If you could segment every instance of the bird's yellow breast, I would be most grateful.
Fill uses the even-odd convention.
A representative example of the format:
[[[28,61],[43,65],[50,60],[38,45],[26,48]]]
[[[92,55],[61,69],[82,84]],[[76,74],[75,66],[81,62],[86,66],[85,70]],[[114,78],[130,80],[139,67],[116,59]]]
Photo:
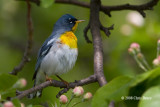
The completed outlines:
[[[66,44],[67,45],[71,48],[77,48],[77,38],[72,31],[68,31],[64,33],[60,36],[60,41],[62,44]]]

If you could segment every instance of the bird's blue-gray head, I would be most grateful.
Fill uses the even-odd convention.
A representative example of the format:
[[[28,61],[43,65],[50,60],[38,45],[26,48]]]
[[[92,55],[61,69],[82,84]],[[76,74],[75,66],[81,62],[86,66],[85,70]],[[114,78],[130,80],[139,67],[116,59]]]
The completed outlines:
[[[70,31],[75,31],[77,27],[78,23],[83,21],[85,20],[77,20],[76,18],[69,14],[66,14],[64,15],[58,19],[59,20],[55,23],[54,27],[54,31],[57,30],[55,31],[59,30]]]

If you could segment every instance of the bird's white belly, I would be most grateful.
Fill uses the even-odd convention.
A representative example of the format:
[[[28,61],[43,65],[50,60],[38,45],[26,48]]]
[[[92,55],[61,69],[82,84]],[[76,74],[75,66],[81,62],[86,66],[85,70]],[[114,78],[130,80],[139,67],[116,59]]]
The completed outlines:
[[[60,74],[68,72],[75,64],[76,60],[77,60],[78,50],[74,48],[71,48],[67,45],[62,45],[64,46],[60,45],[62,46],[58,46],[58,48],[52,47],[49,52],[44,58],[41,64],[40,70],[41,70],[47,74],[48,76],[56,74]]]

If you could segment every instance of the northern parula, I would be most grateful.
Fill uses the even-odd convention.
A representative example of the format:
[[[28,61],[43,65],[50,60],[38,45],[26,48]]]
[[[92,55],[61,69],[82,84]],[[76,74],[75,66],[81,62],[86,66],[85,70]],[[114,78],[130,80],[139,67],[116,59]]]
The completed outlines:
[[[76,18],[69,14],[66,14],[61,17],[58,20],[55,24],[53,30],[53,31],[50,36],[46,39],[39,51],[37,61],[35,68],[35,72],[33,78],[34,82],[34,86],[41,84],[41,83],[46,81],[48,78],[48,76],[55,75],[62,80],[58,75],[61,74],[68,72],[74,66],[77,59],[78,52],[77,43],[77,38],[74,34],[74,32],[80,22],[85,21],[83,20],[77,20]],[[29,95],[30,98],[37,97],[35,96],[39,97],[41,96],[42,90],[41,90]]]

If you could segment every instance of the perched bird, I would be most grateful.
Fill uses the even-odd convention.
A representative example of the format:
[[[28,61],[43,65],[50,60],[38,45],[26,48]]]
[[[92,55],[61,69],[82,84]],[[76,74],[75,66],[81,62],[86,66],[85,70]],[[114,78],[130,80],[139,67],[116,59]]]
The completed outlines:
[[[55,24],[53,30],[53,31],[50,36],[46,39],[39,51],[37,61],[35,68],[35,72],[33,78],[34,82],[34,86],[38,85],[47,80],[49,80],[48,76],[55,75],[64,82],[67,83],[57,75],[62,74],[68,72],[75,64],[77,57],[78,53],[77,42],[77,38],[74,34],[74,32],[76,29],[78,25],[78,23],[85,21],[83,20],[77,20],[76,18],[69,14],[65,14],[60,18],[58,20]],[[41,90],[29,95],[29,98],[39,97],[41,96],[42,90]]]

